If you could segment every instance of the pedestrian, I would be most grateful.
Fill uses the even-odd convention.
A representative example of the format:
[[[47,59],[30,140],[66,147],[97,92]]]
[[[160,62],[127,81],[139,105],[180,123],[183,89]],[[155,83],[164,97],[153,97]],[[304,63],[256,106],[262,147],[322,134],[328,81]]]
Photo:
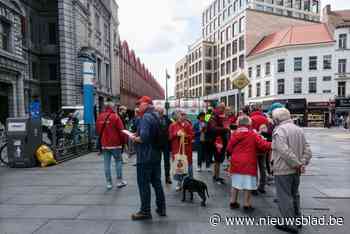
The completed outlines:
[[[268,152],[271,148],[271,143],[266,141],[254,131],[251,128],[251,119],[247,116],[242,116],[238,118],[238,129],[232,134],[228,144],[227,149],[231,156],[231,162],[230,169],[232,184],[230,204],[230,209],[236,209],[240,207],[238,200],[238,195],[240,190],[244,190],[244,210],[249,211],[253,211],[251,199],[251,191],[257,189],[257,152],[259,151]]]
[[[183,136],[184,139],[184,153],[186,154],[188,163],[188,175],[193,178],[192,155],[192,142],[194,138],[194,133],[192,129],[192,126],[189,121],[186,120],[186,114],[182,111],[176,111],[176,122],[172,123],[169,128],[169,138],[171,142],[171,146],[172,160],[175,160],[175,155],[180,152],[180,145],[181,147],[180,141]],[[181,184],[183,179],[185,175],[180,175],[174,174],[174,178],[177,182],[176,191],[181,191]]]
[[[279,210],[283,218],[299,217],[301,216],[300,207],[300,196],[299,191],[300,177],[305,171],[305,166],[309,164],[312,156],[311,150],[309,145],[305,138],[303,130],[294,124],[291,118],[290,112],[285,108],[278,108],[273,111],[272,114],[273,119],[276,124],[273,134],[272,141],[272,157],[274,161],[273,168]],[[298,233],[298,228],[294,225],[276,225],[275,228],[292,233]]]
[[[350,112],[349,112],[347,117],[346,120],[347,125],[347,129],[350,129]]]
[[[115,167],[117,178],[117,187],[120,188],[127,186],[127,181],[123,180],[122,165],[122,146],[126,140],[125,136],[121,131],[124,130],[124,126],[118,114],[113,111],[114,105],[111,99],[107,99],[105,104],[105,108],[103,112],[99,114],[96,123],[96,130],[99,136],[102,150],[102,154],[104,159],[104,169],[107,186],[108,191],[113,187],[112,181],[111,170],[111,159],[114,158],[115,163]]]
[[[201,172],[202,170],[202,164],[204,163],[206,164],[206,168],[207,170],[210,168],[211,162],[205,149],[206,141],[206,133],[207,125],[205,121],[205,114],[206,113],[202,112],[198,114],[197,119],[193,126],[193,130],[195,135],[195,145],[197,152],[197,172]]]
[[[169,128],[171,124],[171,122],[167,115],[164,114],[164,108],[162,107],[157,107],[156,110],[158,112],[160,119],[160,134],[161,134],[159,143],[161,147],[161,152],[163,153],[163,157],[165,176],[165,180],[166,184],[172,184],[170,173],[171,166],[170,163],[170,149],[169,132]]]
[[[267,127],[269,123],[268,119],[265,115],[261,110],[261,107],[258,105],[256,105],[252,107],[252,113],[251,111],[250,116],[252,123],[252,129],[256,131],[257,133],[261,134],[262,132],[262,127]],[[258,191],[263,194],[266,193],[265,188],[267,177],[266,166],[266,162],[267,154],[264,152],[258,152],[258,156],[259,180],[259,184],[258,189],[252,192],[253,195],[258,195]]]
[[[220,184],[225,184],[224,179],[220,177],[220,165],[224,162],[225,158],[225,151],[227,144],[227,135],[230,131],[229,128],[224,128],[225,116],[225,108],[226,108],[224,103],[220,103],[214,112],[214,114],[208,123],[208,129],[209,143],[208,141],[209,146],[214,147],[214,161],[213,182]]]
[[[138,212],[131,215],[132,220],[141,220],[152,219],[151,210],[151,194],[150,185],[152,184],[155,192],[157,209],[156,210],[157,214],[161,216],[166,216],[166,208],[165,197],[161,181],[161,152],[157,145],[157,141],[159,140],[160,132],[160,121],[158,113],[155,110],[153,106],[153,102],[151,98],[147,96],[143,96],[137,102],[141,118],[138,126],[136,135],[131,137],[131,138],[136,145],[137,158],[136,162],[137,174],[137,183],[139,191],[141,206]]]

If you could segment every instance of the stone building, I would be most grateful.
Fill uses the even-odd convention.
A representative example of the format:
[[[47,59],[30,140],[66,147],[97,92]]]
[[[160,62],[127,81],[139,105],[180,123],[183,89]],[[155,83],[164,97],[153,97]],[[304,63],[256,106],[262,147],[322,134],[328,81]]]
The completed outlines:
[[[27,62],[25,59],[25,54],[22,48],[25,42],[23,39],[25,32],[23,27],[23,23],[26,14],[21,5],[18,1],[2,0],[0,2],[0,122],[4,123],[7,116],[13,116],[24,115],[25,111],[24,98],[24,83],[27,78],[27,74],[26,70],[27,66]]]
[[[0,105],[1,122],[10,116],[23,116],[27,114],[28,107],[32,97],[38,95],[41,101],[43,113],[54,113],[62,106],[83,105],[83,95],[82,64],[81,55],[86,55],[95,61],[96,79],[96,103],[98,108],[106,97],[113,97],[116,101],[120,99],[119,60],[120,43],[118,28],[119,24],[118,17],[118,6],[115,0],[0,0],[0,7]]]

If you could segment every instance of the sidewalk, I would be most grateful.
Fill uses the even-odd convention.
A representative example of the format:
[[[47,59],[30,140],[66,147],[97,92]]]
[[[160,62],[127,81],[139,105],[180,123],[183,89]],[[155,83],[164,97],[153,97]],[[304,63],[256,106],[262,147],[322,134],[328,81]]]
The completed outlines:
[[[181,193],[175,192],[175,185],[165,186],[168,218],[160,218],[153,212],[153,221],[135,222],[130,220],[130,215],[139,209],[139,198],[136,183],[136,168],[132,166],[134,158],[124,166],[124,176],[130,185],[122,189],[114,188],[110,191],[106,191],[103,170],[103,163],[101,158],[95,154],[90,154],[53,167],[43,169],[39,168],[31,169],[11,169],[0,167],[0,234],[113,234],[158,234],[166,234],[243,233],[283,233],[276,230],[271,226],[228,226],[221,224],[215,227],[210,226],[208,221],[210,216],[217,213],[223,216],[247,216],[242,210],[233,211],[228,208],[230,187],[213,184],[211,174],[207,172],[196,173],[195,177],[204,181],[208,184],[210,197],[206,208],[200,207],[200,200],[195,194],[194,203],[181,203]],[[345,225],[341,227],[309,226],[303,228],[301,232],[307,234],[317,233],[348,234],[350,229],[350,140],[344,131],[337,129],[305,129],[313,150],[314,157],[306,175],[302,179],[301,189],[302,207],[303,214],[312,216],[333,215],[345,218]],[[266,195],[255,196],[253,202],[256,209],[252,216],[260,217],[269,215],[275,217],[278,213],[276,205],[273,201],[274,197],[273,186],[268,186]],[[154,194],[151,201],[154,207]]]

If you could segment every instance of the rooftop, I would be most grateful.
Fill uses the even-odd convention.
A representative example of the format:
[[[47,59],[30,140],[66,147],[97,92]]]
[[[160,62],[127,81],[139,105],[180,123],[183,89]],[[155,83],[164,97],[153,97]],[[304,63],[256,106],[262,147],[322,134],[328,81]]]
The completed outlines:
[[[252,50],[248,56],[253,56],[267,51],[273,49],[289,46],[301,45],[316,44],[326,43],[334,41],[333,38],[325,24],[314,24],[312,25],[292,26],[264,37]]]

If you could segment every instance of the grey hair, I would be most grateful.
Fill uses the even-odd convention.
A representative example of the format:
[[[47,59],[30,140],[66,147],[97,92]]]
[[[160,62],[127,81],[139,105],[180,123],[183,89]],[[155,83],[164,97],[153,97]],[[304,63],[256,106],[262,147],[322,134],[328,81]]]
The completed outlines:
[[[289,110],[285,108],[279,108],[275,109],[272,113],[272,117],[273,119],[278,121],[280,122],[284,121],[289,120],[291,119],[291,115]]]
[[[107,101],[104,103],[105,107],[109,107],[113,108],[115,106],[114,102],[110,101]]]
[[[239,117],[237,121],[238,126],[251,126],[252,122],[250,118],[251,117],[249,117],[245,115],[240,117]]]

